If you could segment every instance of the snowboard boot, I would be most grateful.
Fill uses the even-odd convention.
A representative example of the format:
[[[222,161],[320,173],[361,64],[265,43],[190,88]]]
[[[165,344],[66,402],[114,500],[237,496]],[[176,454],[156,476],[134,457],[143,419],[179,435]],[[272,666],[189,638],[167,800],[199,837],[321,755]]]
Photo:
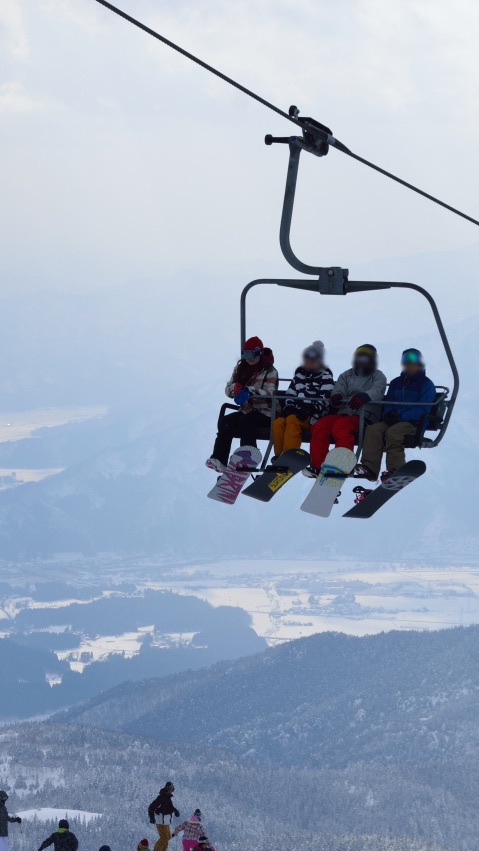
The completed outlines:
[[[373,489],[369,489],[358,486],[353,489],[353,491],[356,495],[354,500],[355,504],[359,504],[365,500],[373,491]]]
[[[302,470],[302,474],[306,477],[313,479],[315,479],[319,476],[320,470],[320,468],[317,468],[312,466],[308,466]]]
[[[224,473],[226,469],[225,465],[217,459],[213,457],[209,457],[205,463],[206,467],[220,474]]]
[[[354,472],[354,477],[365,478],[370,481],[376,481],[378,477],[375,473],[362,463],[358,463],[355,467]]]

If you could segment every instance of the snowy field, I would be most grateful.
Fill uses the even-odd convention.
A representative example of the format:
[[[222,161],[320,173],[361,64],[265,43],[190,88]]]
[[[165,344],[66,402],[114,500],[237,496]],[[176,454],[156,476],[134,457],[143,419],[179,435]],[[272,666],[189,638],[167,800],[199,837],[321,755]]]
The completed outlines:
[[[16,441],[31,437],[37,429],[62,425],[68,423],[81,422],[92,418],[103,417],[108,409],[104,406],[83,406],[70,408],[53,408],[37,409],[30,411],[0,412],[0,442],[11,441]]]
[[[150,587],[160,588],[198,596],[216,606],[222,605],[239,606],[250,613],[254,630],[272,644],[325,631],[340,631],[359,636],[395,629],[432,629],[479,623],[479,568],[469,567],[444,568],[372,565],[356,565],[346,562],[329,562],[324,564],[315,562],[262,562],[237,562],[202,565],[196,577],[194,569],[187,570],[181,579],[151,583]]]
[[[359,636],[397,629],[434,629],[479,623],[479,565],[440,566],[403,564],[359,563],[349,560],[309,561],[237,560],[216,563],[174,564],[152,559],[133,559],[112,556],[91,560],[82,559],[22,565],[22,580],[34,586],[41,581],[63,580],[67,569],[69,594],[52,599],[7,594],[0,603],[1,636],[9,635],[12,619],[24,608],[52,610],[64,607],[66,621],[37,630],[60,633],[68,629],[68,605],[74,602],[84,606],[103,597],[123,599],[153,589],[170,591],[203,599],[215,606],[232,606],[242,608],[250,614],[254,630],[271,645],[325,631],[338,631]],[[85,632],[80,642],[72,641],[56,651],[59,658],[67,661],[74,670],[81,671],[85,666],[119,652],[129,659],[138,653],[147,634],[152,644],[166,648],[190,646],[194,633],[176,632],[139,621],[137,629],[105,635]],[[18,576],[19,566],[4,564],[4,577],[13,583]],[[85,597],[81,591],[86,585],[89,590]]]

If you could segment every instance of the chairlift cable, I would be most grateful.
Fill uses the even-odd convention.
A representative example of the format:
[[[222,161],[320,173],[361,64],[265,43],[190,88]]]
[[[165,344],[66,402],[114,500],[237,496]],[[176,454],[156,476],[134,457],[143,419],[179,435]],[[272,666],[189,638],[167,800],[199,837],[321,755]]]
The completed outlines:
[[[95,0],[100,4],[139,29],[158,40],[224,81],[282,117],[303,129],[302,122],[254,92],[178,45],[172,41],[128,14],[107,0]],[[333,136],[324,132],[324,140],[330,145],[355,160],[396,182],[408,189],[470,222],[479,226],[479,220],[474,218],[368,160],[353,152]]]

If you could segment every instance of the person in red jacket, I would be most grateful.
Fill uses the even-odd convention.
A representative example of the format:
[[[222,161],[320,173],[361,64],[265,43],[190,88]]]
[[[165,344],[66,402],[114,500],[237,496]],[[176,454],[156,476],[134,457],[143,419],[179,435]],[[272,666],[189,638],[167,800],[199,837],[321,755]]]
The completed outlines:
[[[245,342],[241,356],[225,389],[225,394],[239,406],[240,410],[223,418],[215,442],[211,457],[206,462],[206,466],[218,473],[222,473],[226,468],[235,434],[240,436],[241,446],[256,446],[255,435],[258,429],[271,424],[271,397],[278,387],[278,373],[274,366],[274,357],[271,349],[264,347],[262,340],[258,337],[251,337]]]

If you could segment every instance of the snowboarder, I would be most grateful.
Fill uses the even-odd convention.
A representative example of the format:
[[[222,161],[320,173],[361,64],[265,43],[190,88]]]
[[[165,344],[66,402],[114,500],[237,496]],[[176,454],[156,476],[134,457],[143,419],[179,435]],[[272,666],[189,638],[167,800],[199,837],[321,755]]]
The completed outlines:
[[[69,822],[65,819],[61,819],[58,825],[58,829],[40,845],[38,851],[42,851],[46,848],[52,845],[54,846],[54,851],[77,851],[78,847],[78,839],[69,829]]]
[[[8,828],[8,823],[16,823],[21,824],[21,818],[17,816],[13,816],[8,813],[6,805],[9,796],[5,791],[1,790],[0,793],[0,851],[9,851]]]
[[[169,781],[164,786],[155,800],[148,806],[148,814],[150,823],[155,824],[159,837],[154,847],[154,851],[166,851],[169,842],[171,838],[171,821],[174,814],[177,818],[181,815],[174,805],[172,800],[175,789],[173,782]]]
[[[211,457],[206,462],[206,466],[218,473],[223,473],[227,466],[233,439],[235,434],[240,436],[241,446],[256,446],[255,435],[258,429],[269,425],[271,420],[271,404],[269,399],[278,387],[278,373],[274,366],[274,357],[271,349],[265,348],[260,338],[252,337],[245,342],[241,356],[225,389],[226,394],[242,409],[227,416],[223,419],[217,435]],[[263,399],[250,398],[255,396],[266,397]]]
[[[303,430],[313,425],[326,413],[329,407],[329,399],[334,386],[332,371],[324,365],[325,355],[324,344],[319,340],[314,342],[303,351],[302,364],[296,370],[293,378],[286,392],[287,397],[282,407],[282,414],[275,419],[272,425],[275,458],[288,449],[300,448],[302,441],[302,434]]]
[[[185,821],[176,827],[172,835],[174,838],[179,832],[184,831],[182,843],[183,847],[183,851],[192,851],[198,844],[199,839],[202,837],[208,841],[208,838],[202,823],[202,814],[200,809],[196,809],[194,813]]]
[[[359,434],[360,424],[359,411],[365,406],[365,422],[369,424],[378,421],[381,412],[379,406],[370,403],[383,401],[387,383],[386,377],[378,368],[377,350],[372,344],[365,344],[357,348],[353,356],[352,367],[341,374],[334,386],[330,401],[331,407],[334,411],[320,419],[313,425],[311,432],[311,466],[302,472],[312,478],[316,478],[329,449],[330,441],[334,442],[336,447],[344,447],[353,451]]]
[[[395,471],[405,463],[405,437],[415,437],[419,426],[422,431],[426,428],[431,408],[426,404],[434,402],[436,392],[434,384],[426,375],[423,355],[418,349],[410,348],[403,351],[401,359],[402,370],[401,375],[391,381],[386,396],[386,402],[411,403],[406,405],[385,404],[380,421],[368,426],[365,433],[361,462],[356,469],[358,473],[373,481],[377,480],[380,472],[382,453],[386,451],[386,470],[380,478],[384,483]]]

